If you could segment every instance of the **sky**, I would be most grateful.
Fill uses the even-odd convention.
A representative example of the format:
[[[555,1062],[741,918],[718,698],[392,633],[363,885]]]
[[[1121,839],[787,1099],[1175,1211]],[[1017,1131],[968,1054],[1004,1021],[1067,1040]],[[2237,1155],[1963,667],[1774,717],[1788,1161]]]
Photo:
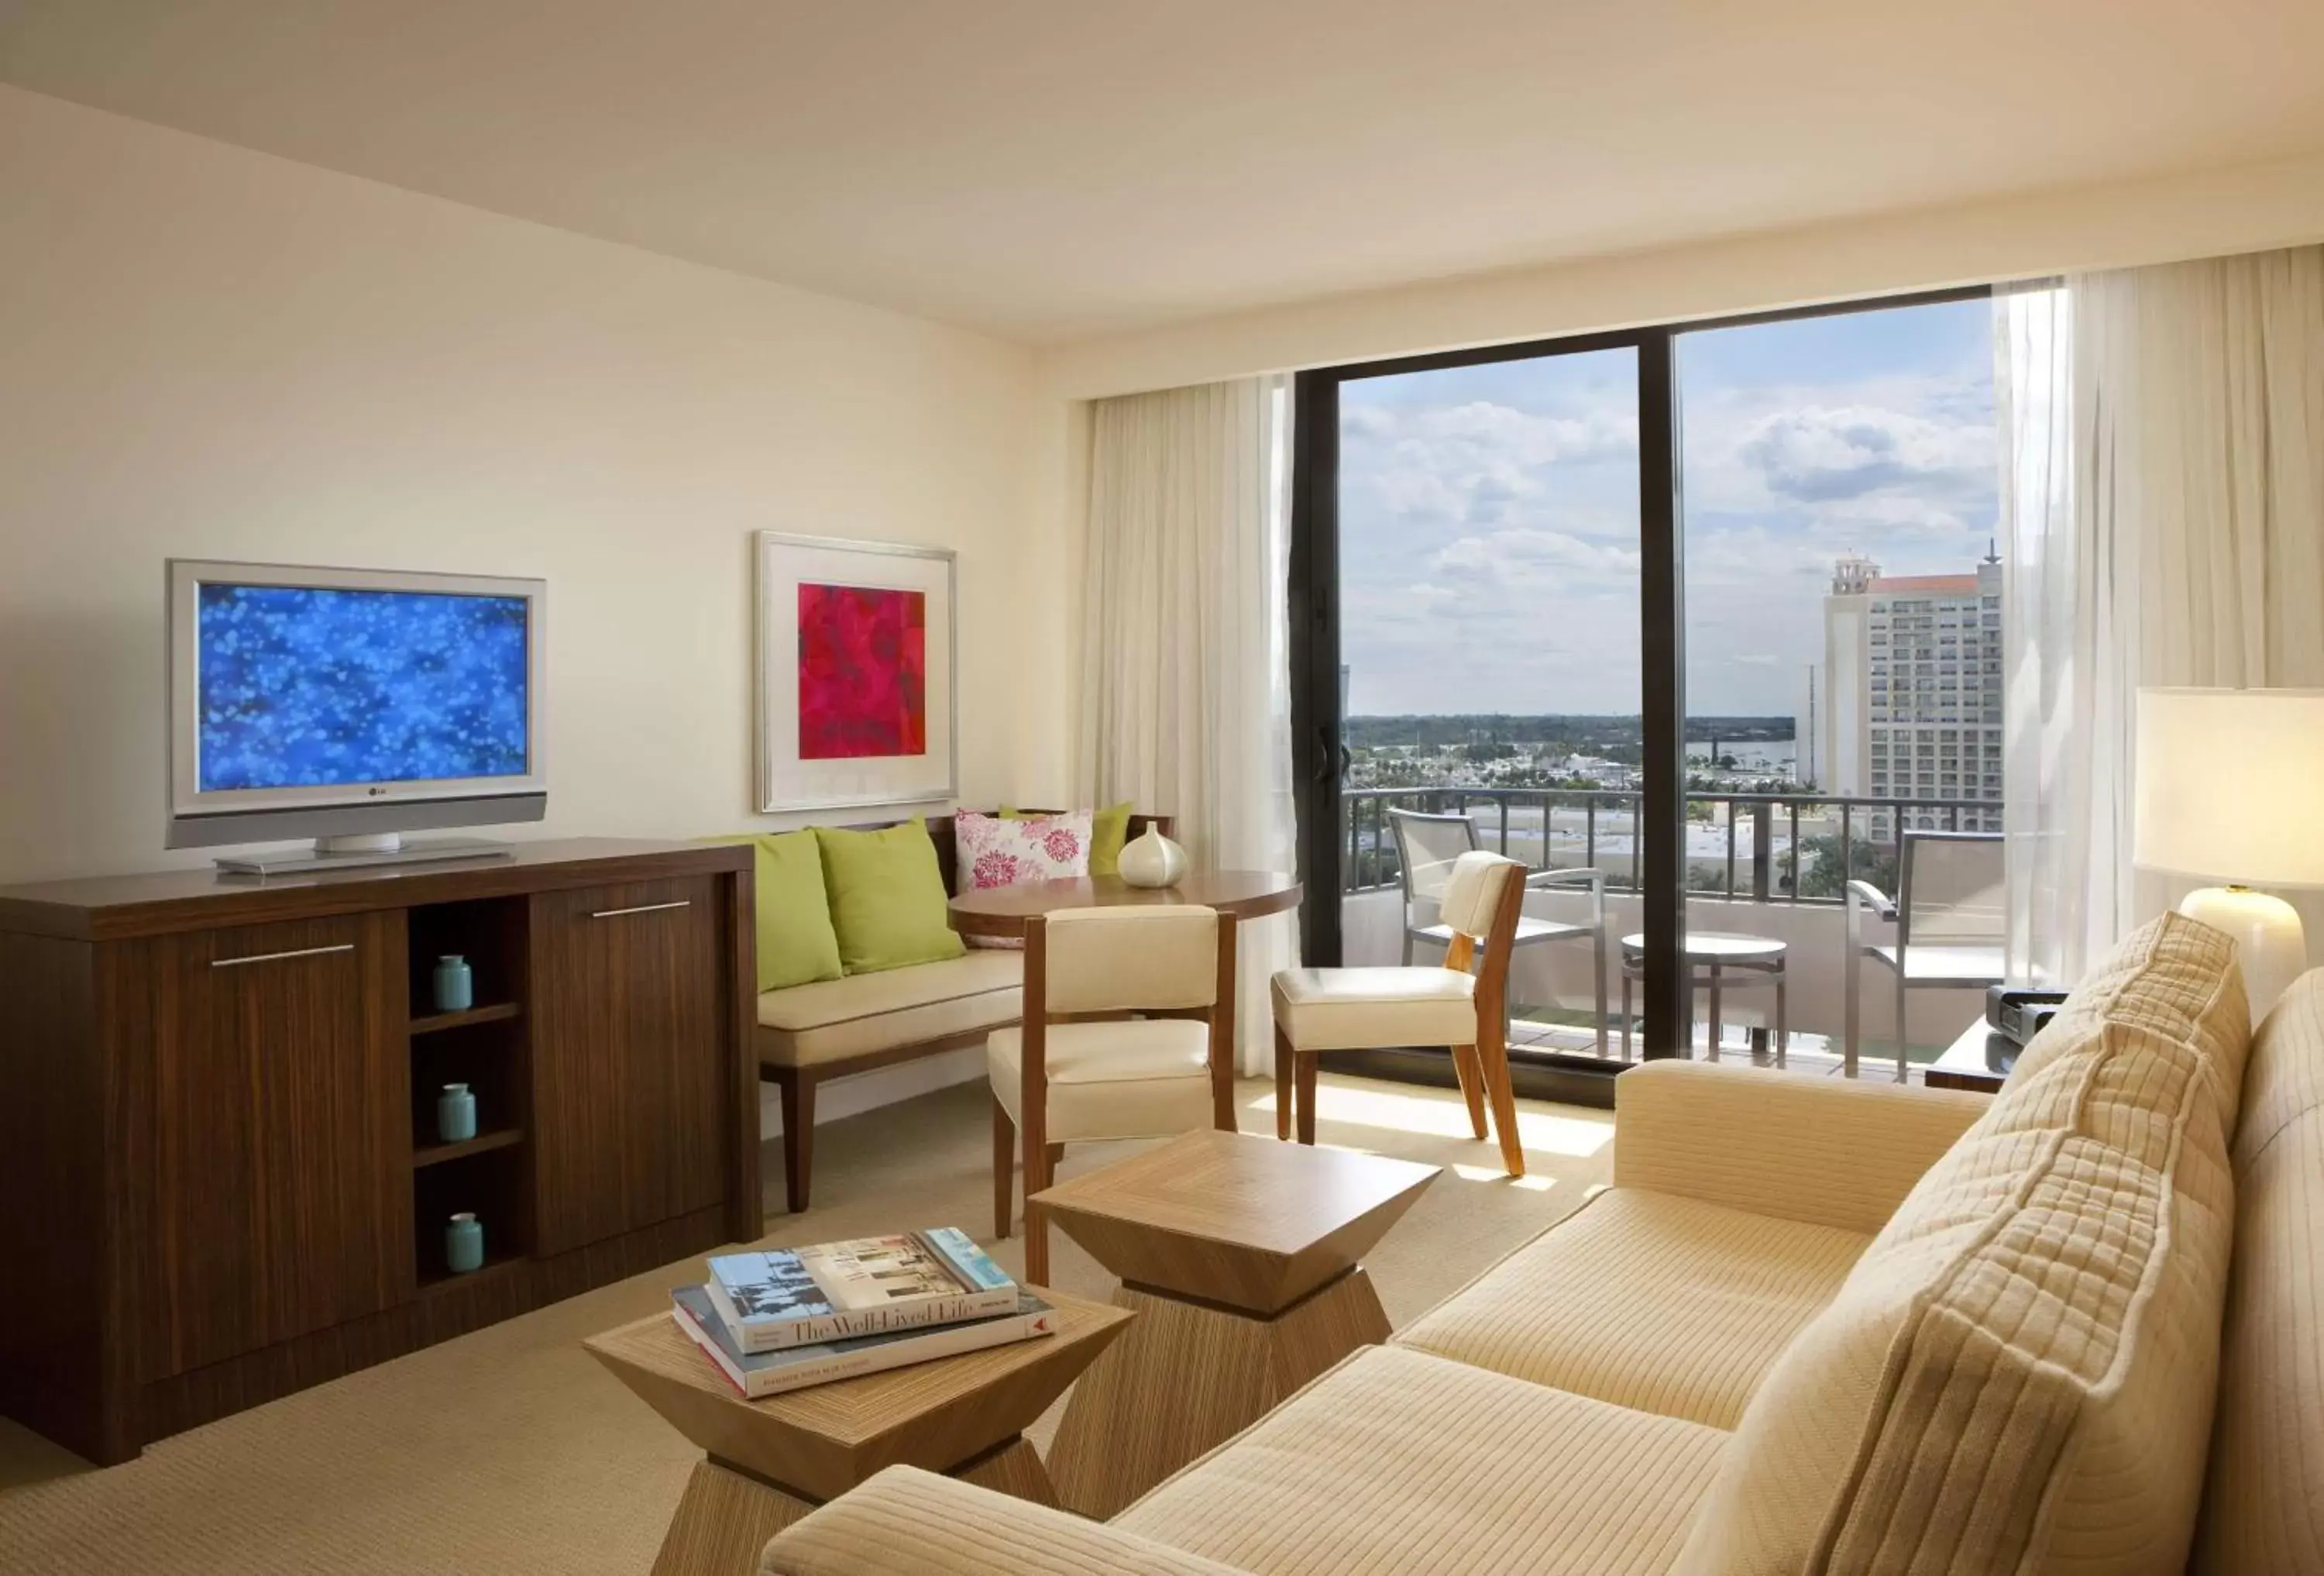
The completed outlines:
[[[1353,715],[1471,712],[1634,714],[1640,709],[1639,527],[1635,353],[1626,348],[1345,382],[1341,390],[1342,641]],[[1861,552],[1893,575],[1969,572],[1987,550],[1997,513],[1989,303],[1973,300],[1686,333],[1678,338],[1689,713],[1792,714],[1822,643],[1821,604],[1835,558]]]

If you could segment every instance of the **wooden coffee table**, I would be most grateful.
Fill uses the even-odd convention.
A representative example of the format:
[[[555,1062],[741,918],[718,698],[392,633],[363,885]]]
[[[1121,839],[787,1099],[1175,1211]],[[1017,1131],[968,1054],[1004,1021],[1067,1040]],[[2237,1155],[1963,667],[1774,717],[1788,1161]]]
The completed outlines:
[[[1050,1506],[1058,1503],[1047,1472],[1021,1433],[1122,1331],[1134,1315],[1127,1310],[1036,1288],[1061,1316],[1057,1332],[985,1350],[807,1388],[758,1402],[745,1401],[665,1313],[590,1337],[584,1344],[612,1372],[703,1451],[652,1567],[655,1576],[752,1576],[765,1542],[781,1529],[889,1465],[912,1464]]]
[[[1204,1129],[1038,1194],[1046,1216],[1122,1279],[1113,1303],[1139,1315],[1134,1327],[1076,1385],[1048,1455],[1058,1494],[1068,1509],[1106,1519],[1194,1458],[1224,1441],[1356,1348],[1386,1339],[1391,1328],[1360,1260],[1439,1174],[1435,1166]]]

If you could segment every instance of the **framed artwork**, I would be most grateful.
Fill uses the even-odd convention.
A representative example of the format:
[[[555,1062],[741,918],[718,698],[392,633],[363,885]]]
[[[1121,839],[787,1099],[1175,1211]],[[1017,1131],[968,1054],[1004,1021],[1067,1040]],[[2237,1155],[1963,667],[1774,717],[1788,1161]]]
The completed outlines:
[[[759,809],[769,813],[903,804],[949,798],[956,793],[955,556],[948,549],[759,532],[755,539],[758,650],[757,743]]]

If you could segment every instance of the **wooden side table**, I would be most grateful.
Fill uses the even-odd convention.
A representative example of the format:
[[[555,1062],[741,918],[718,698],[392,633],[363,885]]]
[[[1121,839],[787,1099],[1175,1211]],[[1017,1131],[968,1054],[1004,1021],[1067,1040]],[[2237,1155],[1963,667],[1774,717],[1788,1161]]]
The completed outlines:
[[[653,1567],[654,1576],[752,1576],[765,1543],[784,1527],[890,1465],[908,1463],[1047,1505],[1058,1503],[1048,1473],[1022,1433],[1122,1331],[1134,1315],[1129,1311],[1039,1288],[1060,1317],[1056,1334],[810,1388],[756,1402],[744,1400],[666,1313],[589,1337],[586,1348],[706,1454],[690,1479]]]
[[[1065,1507],[1093,1518],[1107,1519],[1185,1463],[1234,1434],[1354,1349],[1386,1339],[1391,1328],[1360,1260],[1438,1175],[1439,1167],[1205,1129],[1038,1194],[1033,1203],[1123,1282],[1113,1302],[1139,1314],[1136,1324],[1076,1385],[1048,1455]]]

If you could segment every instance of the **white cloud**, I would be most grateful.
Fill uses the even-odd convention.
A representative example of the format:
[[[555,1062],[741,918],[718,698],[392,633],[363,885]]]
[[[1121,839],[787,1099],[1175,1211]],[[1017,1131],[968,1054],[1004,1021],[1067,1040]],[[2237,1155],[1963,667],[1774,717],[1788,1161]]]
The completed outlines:
[[[1530,584],[1554,583],[1563,574],[1637,578],[1641,560],[1639,550],[1591,542],[1567,533],[1523,528],[1459,538],[1434,556],[1433,567],[1441,573],[1477,575]]]
[[[1798,407],[1760,418],[1738,446],[1739,457],[1760,471],[1770,492],[1810,504],[1859,497],[1886,490],[1936,486],[1949,492],[1965,484],[1993,486],[1995,455],[1990,422],[1941,421],[1904,410],[1854,405]]]
[[[1455,675],[1460,705],[1482,710],[1632,711],[1640,694],[1639,538],[1635,387],[1579,356],[1471,373],[1429,373],[1342,391],[1341,506],[1342,634],[1360,712],[1449,710],[1446,674]],[[1835,557],[1866,551],[1895,574],[1965,569],[1984,548],[1996,489],[1990,391],[1973,373],[1924,366],[1786,385],[1749,382],[1688,388],[1685,419],[1687,639],[1693,705],[1707,712],[1784,711],[1798,668],[1821,651],[1821,601]]]

